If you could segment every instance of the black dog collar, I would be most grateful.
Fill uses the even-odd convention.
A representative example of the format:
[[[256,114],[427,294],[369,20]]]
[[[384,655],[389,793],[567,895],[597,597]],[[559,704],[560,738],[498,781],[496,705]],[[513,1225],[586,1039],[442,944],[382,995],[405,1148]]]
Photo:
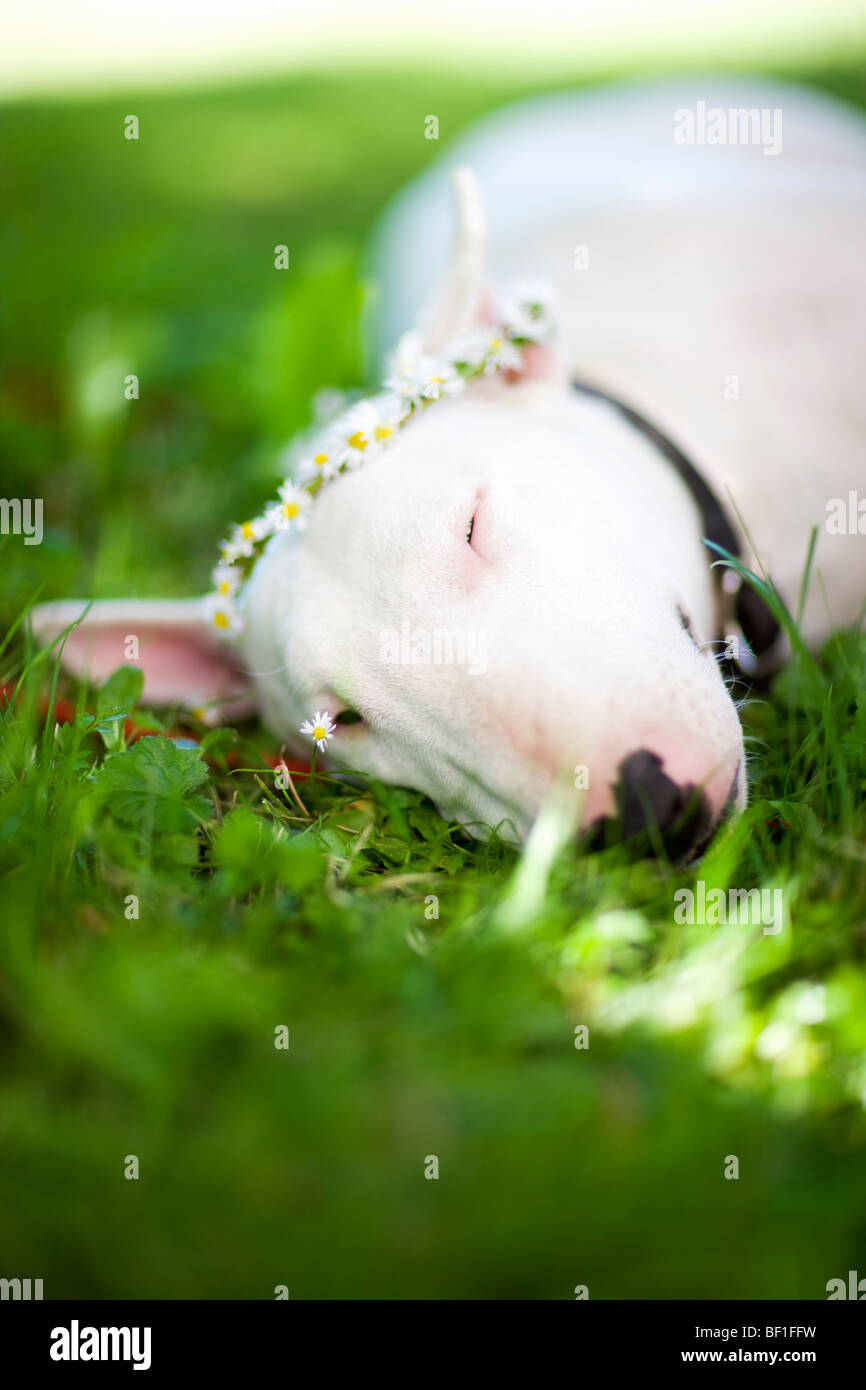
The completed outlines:
[[[777,620],[759,594],[733,570],[714,566],[711,571],[718,598],[719,636],[726,639],[737,638],[735,663],[748,679],[759,680],[776,672],[784,658],[783,632]],[[742,555],[741,538],[719,498],[696,467],[668,437],[637,411],[616,397],[575,379],[571,385],[579,394],[609,403],[636,429],[646,437],[674,468],[690,492],[700,513],[704,539],[721,547],[737,559]]]

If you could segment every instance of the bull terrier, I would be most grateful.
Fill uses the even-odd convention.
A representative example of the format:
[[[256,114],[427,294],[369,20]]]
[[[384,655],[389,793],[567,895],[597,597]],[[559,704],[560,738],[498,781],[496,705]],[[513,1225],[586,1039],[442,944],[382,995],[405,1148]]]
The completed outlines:
[[[813,576],[800,624],[809,644],[858,619],[866,592],[866,526],[827,527],[833,503],[864,492],[866,310],[866,126],[859,115],[823,95],[753,80],[711,78],[629,84],[527,101],[483,121],[387,209],[375,241],[383,342],[404,335],[385,388],[314,442],[268,513],[235,529],[216,571],[217,598],[95,603],[68,636],[62,657],[70,671],[100,679],[121,662],[125,637],[136,633],[150,703],[221,701],[230,713],[254,706],[280,739],[300,752],[314,735],[333,764],[417,789],[474,833],[524,839],[553,787],[573,783],[583,832],[618,823],[623,834],[688,825],[678,849],[698,853],[721,820],[747,800],[747,768],[737,707],[717,657],[739,652],[746,672],[769,671],[785,654],[778,623],[747,584],[739,588],[708,540],[769,578],[789,611],[796,611],[811,529],[818,526]],[[35,635],[51,642],[83,613],[81,601],[36,608]],[[530,275],[549,280],[559,336],[551,338],[541,291],[525,291],[503,309],[497,288]],[[449,182],[457,187],[457,249],[447,266],[453,211]]]

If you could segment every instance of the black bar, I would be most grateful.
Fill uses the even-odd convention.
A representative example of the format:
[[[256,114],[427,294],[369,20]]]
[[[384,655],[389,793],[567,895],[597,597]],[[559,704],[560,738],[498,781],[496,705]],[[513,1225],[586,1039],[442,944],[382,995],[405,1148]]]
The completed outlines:
[[[538,1303],[399,1303],[396,1319],[393,1304],[360,1301],[329,1303],[288,1300],[269,1302],[161,1301],[8,1301],[0,1304],[0,1334],[4,1366],[15,1365],[19,1373],[48,1371],[53,1378],[134,1375],[134,1359],[142,1363],[141,1373],[159,1380],[164,1374],[213,1374],[220,1378],[281,1367],[291,1379],[311,1357],[324,1370],[344,1361],[353,1376],[388,1367],[401,1379],[433,1371],[438,1362],[449,1376],[481,1355],[488,1384],[499,1362],[514,1375],[516,1354],[523,1348],[535,1361],[534,1380],[544,1377],[554,1355],[574,1377],[635,1371],[650,1374],[678,1367],[698,1372],[712,1365],[731,1371],[759,1365],[771,1369],[806,1366],[824,1381],[859,1364],[866,1324],[866,1312],[848,1301],[658,1302],[577,1300],[568,1308]],[[54,1354],[78,1352],[78,1359],[53,1359]],[[83,1359],[94,1348],[107,1359]],[[114,1349],[127,1360],[111,1359]]]

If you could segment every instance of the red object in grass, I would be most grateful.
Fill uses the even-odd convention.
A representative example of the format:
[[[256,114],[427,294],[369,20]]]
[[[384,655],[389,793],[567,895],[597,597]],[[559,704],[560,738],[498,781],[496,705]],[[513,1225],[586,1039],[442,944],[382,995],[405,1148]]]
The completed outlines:
[[[791,827],[780,817],[776,816],[765,820],[765,827],[769,830],[771,837],[774,842],[778,842]]]
[[[279,752],[265,755],[264,762],[273,769],[284,763],[290,773],[310,774],[310,763],[282,756]],[[163,731],[142,727],[130,716],[124,720],[124,735],[127,743],[133,743],[142,737],[161,736]],[[73,702],[63,698],[55,700],[53,711],[53,723],[66,724],[73,722],[76,714],[76,707]],[[0,703],[11,705],[15,697],[15,687],[9,683],[0,687]],[[241,760],[238,753],[229,751],[224,760],[229,769],[240,766]],[[50,703],[48,695],[41,695],[39,702],[40,715],[48,717]],[[172,738],[189,738],[188,731],[174,729],[165,736]]]
[[[265,760],[271,768],[276,768],[281,765],[284,765],[290,773],[309,774],[311,770],[311,763],[275,754],[277,755],[266,755]]]

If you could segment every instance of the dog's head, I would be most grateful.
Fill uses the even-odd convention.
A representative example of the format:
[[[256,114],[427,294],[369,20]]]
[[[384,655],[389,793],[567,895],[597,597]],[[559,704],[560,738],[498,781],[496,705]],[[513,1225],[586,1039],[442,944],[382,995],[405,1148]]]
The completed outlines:
[[[100,606],[66,644],[67,663],[99,674],[121,663],[124,636],[137,634],[149,699],[219,700],[252,686],[258,708],[279,737],[300,750],[299,726],[315,710],[326,709],[341,722],[327,753],[338,764],[426,792],[446,816],[521,838],[556,783],[570,788],[584,829],[617,820],[628,835],[654,821],[662,832],[677,828],[679,849],[694,848],[745,791],[742,733],[715,656],[715,595],[697,507],[666,459],[606,403],[575,396],[553,348],[529,348],[520,375],[487,377],[414,419],[381,455],[320,491],[304,532],[276,534],[254,568],[244,596],[245,627],[233,654],[216,645],[203,605]],[[465,328],[480,311],[480,281],[464,247],[463,268],[439,301],[428,336]],[[54,608],[36,619],[40,635],[50,636],[70,613]]]

